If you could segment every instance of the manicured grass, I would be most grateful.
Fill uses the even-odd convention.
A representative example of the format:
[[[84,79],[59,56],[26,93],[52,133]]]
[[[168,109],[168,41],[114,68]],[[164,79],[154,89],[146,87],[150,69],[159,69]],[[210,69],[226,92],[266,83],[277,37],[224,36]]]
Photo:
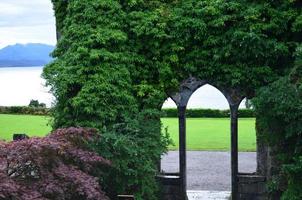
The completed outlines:
[[[51,126],[47,125],[49,121],[49,117],[42,116],[20,115],[12,115],[0,114],[0,139],[9,141],[12,140],[12,137],[14,133],[25,133],[30,136],[44,136],[51,131]]]
[[[187,121],[187,150],[221,150],[225,151],[230,149],[230,123],[229,119],[221,118],[189,118]],[[0,139],[10,141],[14,133],[25,133],[31,136],[44,136],[51,131],[51,127],[48,125],[49,121],[49,117],[41,116],[19,115],[10,115],[0,114]],[[239,119],[239,147],[240,151],[255,151],[256,147],[255,143],[256,139],[255,134],[255,119]],[[168,131],[176,146],[171,146],[170,149],[173,150],[178,149],[178,120],[175,118],[162,118],[163,126],[168,127]]]
[[[187,150],[220,150],[224,151],[230,149],[230,120],[227,118],[189,118],[186,123],[187,133]],[[256,151],[256,144],[255,123],[255,119],[249,118],[247,119],[239,119],[239,151]],[[173,150],[178,149],[178,120],[175,118],[163,118],[162,122],[165,127],[168,127],[168,131],[176,146],[172,146],[169,148]]]

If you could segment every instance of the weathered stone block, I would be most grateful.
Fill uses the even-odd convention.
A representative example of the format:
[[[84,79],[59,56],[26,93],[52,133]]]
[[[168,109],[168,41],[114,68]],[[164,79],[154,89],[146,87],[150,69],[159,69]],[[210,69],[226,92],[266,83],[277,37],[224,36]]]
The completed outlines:
[[[239,174],[238,178],[239,184],[239,189],[238,187],[239,195],[239,199],[248,200],[262,200],[267,199],[266,196],[267,189],[266,188],[266,177],[256,174]]]
[[[161,200],[182,200],[181,197],[181,196],[180,177],[176,175],[163,175],[165,174],[157,176],[157,178],[161,185]]]

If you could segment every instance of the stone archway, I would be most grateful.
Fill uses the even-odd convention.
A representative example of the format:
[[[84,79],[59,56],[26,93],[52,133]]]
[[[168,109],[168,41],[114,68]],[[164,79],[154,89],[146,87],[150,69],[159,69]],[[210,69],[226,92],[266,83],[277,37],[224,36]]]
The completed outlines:
[[[164,199],[177,199],[182,200],[187,199],[187,175],[186,152],[186,119],[185,115],[188,102],[193,93],[199,88],[207,84],[213,85],[215,87],[224,95],[228,102],[231,114],[230,113],[231,152],[231,192],[233,200],[245,198],[252,198],[255,196],[262,196],[265,187],[264,182],[265,178],[261,175],[251,174],[240,174],[238,168],[238,110],[240,104],[245,97],[242,93],[240,89],[232,88],[220,88],[215,85],[205,80],[201,80],[194,77],[190,77],[181,83],[179,90],[175,93],[169,94],[170,98],[174,101],[177,106],[179,125],[179,174],[164,174],[159,177],[166,189],[165,190]],[[170,190],[171,194],[169,197],[169,190]]]

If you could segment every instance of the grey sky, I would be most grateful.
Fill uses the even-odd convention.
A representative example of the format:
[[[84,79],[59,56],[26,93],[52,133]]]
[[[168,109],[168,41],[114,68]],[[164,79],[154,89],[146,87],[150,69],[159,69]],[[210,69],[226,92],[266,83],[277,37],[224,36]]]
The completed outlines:
[[[56,43],[55,24],[55,20],[51,2],[50,0],[1,0],[0,3],[0,49],[10,44],[21,43],[39,43],[54,44]]]

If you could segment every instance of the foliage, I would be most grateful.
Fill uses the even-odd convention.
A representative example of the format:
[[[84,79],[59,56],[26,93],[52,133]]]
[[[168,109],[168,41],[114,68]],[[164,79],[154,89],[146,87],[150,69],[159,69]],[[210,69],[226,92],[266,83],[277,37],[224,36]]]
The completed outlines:
[[[154,123],[151,121],[147,121],[147,123],[143,123],[140,125],[138,130],[130,130],[122,124],[117,124],[112,131],[108,131],[103,134],[101,140],[96,141],[92,148],[100,154],[113,161],[113,166],[104,177],[103,182],[106,187],[105,189],[110,197],[113,198],[117,196],[117,194],[130,194],[135,193],[135,199],[158,199],[156,191],[158,190],[156,183],[153,182],[158,170],[155,165],[159,159],[159,156],[165,151],[170,141],[167,135],[161,139],[162,146],[158,146],[158,132],[150,130],[148,127],[148,123]],[[126,132],[128,135],[123,135],[119,132]],[[156,129],[161,127],[155,127]]]
[[[297,47],[295,67],[293,71],[290,75],[283,78],[260,90],[255,100],[256,112],[259,122],[259,127],[261,127],[261,136],[272,146],[276,148],[278,161],[282,167],[274,174],[278,181],[275,184],[275,189],[284,192],[282,198],[285,199],[301,199],[302,195],[301,183],[302,171],[302,164],[301,160],[302,152],[302,90],[302,72],[301,74],[302,66],[302,46]]]
[[[53,0],[59,30],[62,36],[53,55],[56,59],[44,69],[43,75],[57,100],[53,111],[54,121],[54,128],[73,126],[96,127],[103,133],[108,142],[98,145],[98,149],[108,149],[108,151],[100,151],[101,154],[108,152],[105,157],[112,158],[115,171],[113,183],[122,183],[116,192],[135,192],[138,199],[156,199],[156,182],[154,177],[156,165],[168,142],[165,136],[160,134],[160,107],[169,94],[175,90],[183,80],[191,76],[207,80],[219,88],[228,86],[241,89],[247,96],[252,96],[256,88],[274,81],[292,67],[294,49],[300,40],[301,14],[299,1],[269,1],[233,0],[229,1],[195,0],[178,1],[142,0],[89,0],[83,1],[77,0],[69,1]],[[111,183],[104,180],[107,190]],[[119,155],[127,154],[121,161]],[[115,146],[121,141],[121,147]]]
[[[40,106],[41,107],[25,106],[12,106],[10,107],[0,106],[0,114],[15,114],[32,115],[49,115],[49,111],[50,111],[48,108]]]
[[[46,108],[46,104],[44,103],[39,103],[39,101],[38,100],[34,100],[32,99],[29,104],[28,106],[31,107],[40,108],[38,107],[42,108]]]
[[[186,0],[176,4],[171,16],[173,22],[169,30],[173,41],[165,56],[172,58],[170,66],[171,69],[165,71],[172,72],[169,78],[180,76],[184,79],[191,75],[207,80],[219,87],[236,87],[242,89],[248,96],[254,93],[254,89],[260,86],[270,82],[289,68],[292,61],[291,57],[297,42],[302,39],[293,35],[301,33],[301,29],[296,33],[292,33],[289,29],[294,26],[292,20],[297,19],[302,10],[296,5],[295,1],[278,1],[278,3],[271,1],[252,1],[246,0],[226,1],[222,0],[214,1],[204,1]]]
[[[127,36],[122,30],[125,24],[123,22],[125,15],[117,1],[93,1],[73,1],[69,3],[68,10],[61,33],[62,37],[53,56],[60,58],[45,68],[44,75],[52,89],[53,93],[57,99],[57,103],[54,109],[54,127],[85,126],[98,128],[103,134],[104,141],[97,151],[106,158],[112,158],[113,164],[113,169],[105,182],[106,188],[110,193],[112,198],[118,193],[135,193],[137,199],[156,199],[157,184],[155,178],[157,167],[157,163],[161,155],[167,148],[166,139],[160,135],[160,116],[158,111],[150,109],[139,113],[139,106],[133,90],[130,74],[127,67],[132,60],[131,55],[126,44]],[[107,148],[109,151],[100,151]],[[124,155],[121,160],[120,155]]]
[[[210,109],[187,109],[186,112],[186,117],[189,118],[226,118],[230,117],[230,110],[226,110]],[[175,108],[164,108],[163,110],[162,108],[161,116],[164,117],[174,117],[172,118],[178,117],[178,110]],[[239,109],[238,114],[240,118],[251,118],[255,117],[255,115],[254,110],[250,109]]]
[[[109,199],[101,189],[97,179],[93,176],[97,174],[97,170],[108,168],[111,163],[107,160],[88,150],[86,143],[99,136],[95,129],[71,128],[67,129],[60,129],[52,133],[48,136],[44,138],[33,138],[7,143],[0,142],[0,175],[1,179],[0,186],[0,199],[13,200],[13,199],[28,200],[36,199],[43,200],[49,199],[54,200],[64,199],[69,200],[77,199],[80,200],[105,200]]]

